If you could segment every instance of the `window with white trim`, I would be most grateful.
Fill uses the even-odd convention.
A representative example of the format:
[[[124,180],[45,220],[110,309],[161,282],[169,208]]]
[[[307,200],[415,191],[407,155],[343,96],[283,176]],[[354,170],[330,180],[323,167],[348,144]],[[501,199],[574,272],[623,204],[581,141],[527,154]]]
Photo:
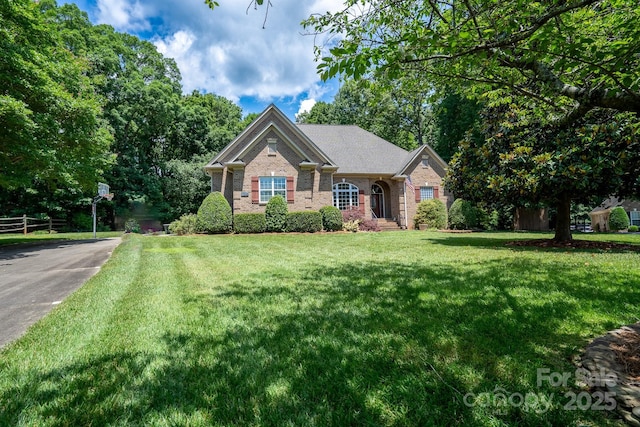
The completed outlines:
[[[640,226],[640,211],[631,211],[629,212],[630,216],[630,224],[633,225]]]
[[[334,206],[341,210],[345,210],[351,207],[359,207],[359,188],[351,183],[342,183],[334,184],[333,189],[333,198]]]
[[[273,196],[279,195],[286,199],[286,177],[273,176],[271,177],[259,177],[259,203],[267,203]]]
[[[421,186],[420,189],[420,200],[422,201],[432,199],[434,198],[434,189],[433,187]]]

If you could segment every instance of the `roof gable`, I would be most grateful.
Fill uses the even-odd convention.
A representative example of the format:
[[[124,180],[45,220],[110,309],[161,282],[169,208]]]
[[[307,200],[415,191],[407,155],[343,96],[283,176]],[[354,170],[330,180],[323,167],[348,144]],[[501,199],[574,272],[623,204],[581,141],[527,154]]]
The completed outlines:
[[[323,152],[282,113],[276,106],[272,104],[242,132],[205,166],[205,170],[221,169],[226,165],[241,164],[245,155],[270,133],[274,133],[298,155],[300,156],[303,162],[318,159],[328,166],[335,166],[331,159]]]
[[[410,153],[405,159],[405,161],[398,173],[398,175],[404,175],[408,173],[411,166],[418,158],[422,158],[424,155],[428,156],[429,160],[434,162],[442,171],[442,172],[446,172],[448,167],[447,163],[427,144],[424,144],[419,147]]]

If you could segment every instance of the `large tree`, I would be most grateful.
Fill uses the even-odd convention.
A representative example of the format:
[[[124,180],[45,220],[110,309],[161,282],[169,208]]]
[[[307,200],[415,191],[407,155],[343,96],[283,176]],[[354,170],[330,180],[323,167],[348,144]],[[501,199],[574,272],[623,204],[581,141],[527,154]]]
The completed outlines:
[[[615,193],[623,197],[640,194],[640,124],[633,113],[616,113],[610,109],[600,109],[592,111],[571,126],[552,124],[532,126],[526,123],[526,112],[516,105],[512,104],[485,110],[474,132],[470,132],[460,145],[460,150],[451,161],[447,177],[447,187],[457,196],[472,200],[524,206],[528,204],[538,204],[557,207],[555,240],[562,242],[571,241],[571,202],[592,204],[595,196]]]
[[[0,1],[0,50],[2,57],[0,61],[0,186],[5,194],[10,191],[22,191],[36,183],[44,194],[61,189],[73,191],[92,188],[104,172],[110,161],[108,150],[111,138],[101,117],[100,104],[86,75],[87,69],[85,61],[75,55],[65,45],[53,25],[45,22],[37,4],[28,0]]]
[[[640,111],[640,83],[639,74],[640,6],[636,0],[558,0],[535,2],[524,0],[497,2],[493,0],[374,0],[370,1],[346,0],[343,11],[312,16],[304,24],[314,32],[330,32],[341,38],[326,53],[323,46],[319,46],[317,52],[321,60],[319,68],[325,79],[340,74],[358,77],[372,71],[393,77],[408,69],[420,71],[423,81],[447,83],[465,87],[474,93],[491,93],[508,101],[508,96],[523,96],[529,98],[540,114],[556,119],[574,120],[596,107],[635,112]]]

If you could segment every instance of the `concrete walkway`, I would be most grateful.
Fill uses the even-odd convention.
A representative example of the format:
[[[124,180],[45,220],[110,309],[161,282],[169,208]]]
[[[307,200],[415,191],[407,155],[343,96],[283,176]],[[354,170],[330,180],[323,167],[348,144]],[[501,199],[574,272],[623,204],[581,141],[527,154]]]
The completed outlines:
[[[29,327],[40,319],[65,298],[81,286],[96,273],[121,241],[120,237],[107,239],[48,242],[40,244],[12,245],[0,247],[0,348],[21,336]]]

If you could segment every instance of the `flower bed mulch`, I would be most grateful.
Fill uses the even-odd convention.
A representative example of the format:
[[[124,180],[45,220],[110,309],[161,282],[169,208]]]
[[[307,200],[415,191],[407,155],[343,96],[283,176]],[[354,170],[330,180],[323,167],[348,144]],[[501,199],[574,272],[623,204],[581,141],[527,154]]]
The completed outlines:
[[[519,240],[506,243],[507,246],[520,247],[558,248],[561,249],[584,249],[608,251],[631,251],[640,252],[640,245],[628,244],[611,242],[582,240],[573,240],[569,242],[557,242],[552,239],[536,239],[534,240]]]

